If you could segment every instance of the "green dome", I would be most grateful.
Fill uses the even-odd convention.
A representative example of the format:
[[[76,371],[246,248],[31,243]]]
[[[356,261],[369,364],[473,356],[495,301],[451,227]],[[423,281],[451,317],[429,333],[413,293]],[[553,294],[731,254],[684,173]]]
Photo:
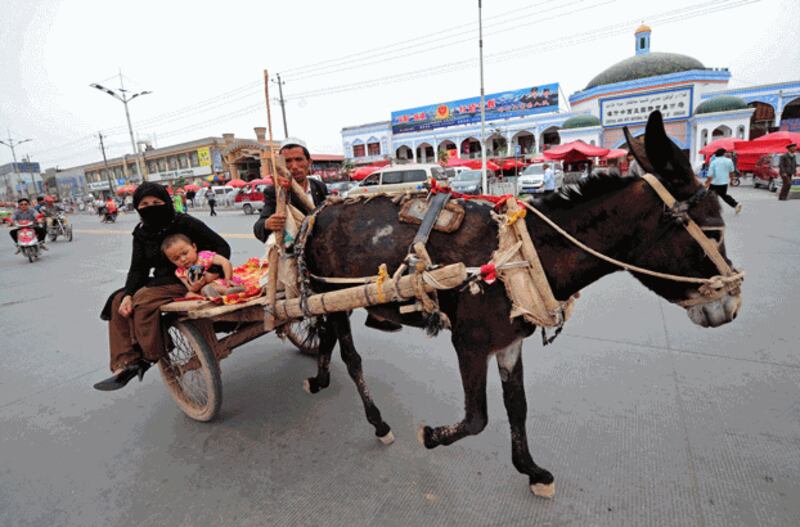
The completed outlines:
[[[695,110],[695,114],[702,114],[720,112],[744,109],[748,108],[747,103],[742,99],[738,97],[727,95],[721,95],[712,98],[701,103]]]
[[[598,86],[673,73],[692,70],[705,69],[704,65],[696,59],[680,54],[657,52],[650,52],[630,57],[610,67],[593,78],[586,86],[587,90]]]
[[[601,121],[597,117],[587,114],[572,116],[566,120],[561,127],[563,129],[582,128],[587,127],[601,126]]]

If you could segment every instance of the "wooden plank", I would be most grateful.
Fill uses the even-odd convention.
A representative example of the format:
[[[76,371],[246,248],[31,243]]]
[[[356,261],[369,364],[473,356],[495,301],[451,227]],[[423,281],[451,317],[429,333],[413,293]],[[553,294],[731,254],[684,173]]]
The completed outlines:
[[[381,285],[380,295],[378,289],[378,283],[373,283],[310,296],[307,300],[308,311],[313,315],[352,310],[356,308],[392,302],[404,301],[415,297],[414,288],[415,275],[410,275],[399,278],[396,288],[394,280],[390,278],[385,280]],[[467,277],[466,266],[462,263],[445,266],[428,272],[443,288],[454,288],[464,283]],[[278,319],[283,320],[302,318],[306,316],[300,305],[300,298],[277,301],[275,310]],[[436,289],[425,282],[424,287],[427,292],[431,292]]]
[[[207,300],[186,300],[182,301],[171,302],[160,307],[161,312],[187,312],[204,307],[216,305],[214,303]]]
[[[267,297],[261,296],[249,301],[245,303],[226,305],[214,305],[214,307],[207,307],[203,309],[191,311],[187,314],[190,319],[198,319],[211,318],[220,315],[228,314],[255,306],[264,306],[267,302]]]

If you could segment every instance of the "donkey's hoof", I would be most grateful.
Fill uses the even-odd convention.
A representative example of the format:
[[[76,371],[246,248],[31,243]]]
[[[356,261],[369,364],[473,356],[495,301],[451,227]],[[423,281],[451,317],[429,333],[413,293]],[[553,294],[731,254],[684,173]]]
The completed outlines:
[[[431,436],[433,432],[432,428],[421,423],[418,427],[417,432],[417,439],[420,444],[427,449],[431,449],[438,445],[432,443]]]
[[[532,493],[536,496],[551,499],[555,496],[555,482],[553,482],[548,484],[538,483],[529,486]]]
[[[383,436],[379,437],[378,438],[383,445],[390,445],[395,441],[395,437],[391,429],[388,433]]]
[[[424,442],[425,434],[425,429],[426,427],[423,422],[418,425],[416,437],[420,445],[425,446],[425,440]]]

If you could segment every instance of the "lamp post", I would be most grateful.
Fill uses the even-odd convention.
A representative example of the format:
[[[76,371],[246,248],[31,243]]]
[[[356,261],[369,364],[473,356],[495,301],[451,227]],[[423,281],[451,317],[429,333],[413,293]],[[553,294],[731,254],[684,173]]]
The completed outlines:
[[[21,144],[32,141],[33,140],[29,138],[17,141],[12,138],[9,130],[7,130],[9,135],[7,142],[0,140],[0,144],[7,146],[11,149],[13,162],[12,169],[15,176],[18,176],[17,167],[17,161],[15,151],[15,147]],[[5,180],[6,190],[8,193],[9,187],[8,180],[6,175]],[[15,198],[16,196],[16,191],[12,188],[12,193]]]
[[[121,87],[116,90],[108,88],[96,83],[89,84],[90,86],[106,93],[123,103],[133,152],[136,160],[138,172],[144,182],[144,169],[142,161],[137,150],[129,112],[128,103],[137,97],[153,93],[150,91],[145,91],[129,94],[122,83],[122,76],[120,72],[120,81]]]

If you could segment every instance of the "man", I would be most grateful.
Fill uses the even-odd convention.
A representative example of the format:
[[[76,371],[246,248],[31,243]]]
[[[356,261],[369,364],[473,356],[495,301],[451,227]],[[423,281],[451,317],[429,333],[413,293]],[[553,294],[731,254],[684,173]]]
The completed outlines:
[[[733,162],[731,159],[725,156],[726,150],[721,148],[716,151],[710,164],[708,174],[704,183],[707,188],[711,188],[723,201],[735,209],[735,213],[739,214],[743,206],[727,193],[730,176],[735,170]]]
[[[215,192],[211,191],[206,195],[208,196],[207,201],[208,204],[210,209],[210,216],[217,216],[217,214],[215,210],[216,202],[216,197]]]
[[[554,171],[549,164],[545,163],[543,166],[544,170],[543,183],[543,194],[548,195],[554,193],[556,189],[555,182],[555,175]]]
[[[782,182],[781,190],[779,196],[779,200],[787,200],[792,182],[792,178],[796,176],[797,164],[796,154],[797,145],[796,143],[792,143],[786,146],[787,152],[780,157],[779,164],[779,171]]]
[[[304,141],[296,138],[287,138],[281,145],[279,153],[283,158],[287,169],[294,181],[298,183],[316,208],[325,200],[328,193],[324,183],[316,179],[308,178],[311,170],[311,157]],[[264,206],[253,227],[254,236],[265,243],[272,232],[279,232],[283,230],[286,224],[286,214],[276,213],[277,207],[276,195],[274,186],[267,186],[264,191]],[[398,331],[402,326],[388,321],[379,320],[370,315],[368,315],[365,325],[372,328],[387,331]],[[305,214],[311,214],[313,210],[309,210],[300,198],[290,188],[285,191],[290,193],[290,204]],[[283,185],[289,183],[282,175],[275,175],[276,183]]]
[[[31,223],[37,235],[41,248],[47,250],[45,243],[46,230],[36,222],[37,211],[31,207],[28,198],[19,198],[18,205],[12,216],[12,221],[16,226],[9,232],[16,246],[17,242],[18,229],[15,224],[19,221],[26,221]],[[17,245],[16,252],[21,251]]]
[[[628,165],[626,176],[629,177],[639,177],[643,176],[645,172],[643,170],[636,160],[634,156],[631,152],[626,153],[626,158]]]

